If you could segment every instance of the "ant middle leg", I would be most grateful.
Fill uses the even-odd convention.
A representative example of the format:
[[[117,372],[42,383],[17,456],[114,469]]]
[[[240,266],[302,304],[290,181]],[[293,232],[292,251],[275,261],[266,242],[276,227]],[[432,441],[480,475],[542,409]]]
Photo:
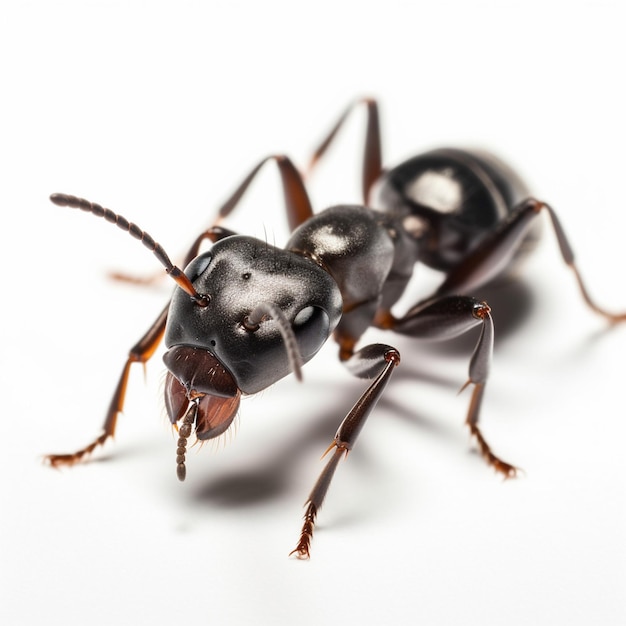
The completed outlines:
[[[479,425],[479,415],[492,358],[494,338],[494,330],[490,307],[486,303],[467,296],[445,296],[433,298],[417,304],[401,318],[396,318],[389,312],[379,312],[374,323],[378,327],[416,338],[440,341],[450,340],[480,325],[481,331],[469,363],[469,378],[460,390],[472,385],[473,389],[466,418],[466,424],[477,443],[482,456],[498,472],[508,478],[516,475],[517,469],[512,465],[502,460],[494,453],[481,432]]]
[[[371,98],[362,98],[352,103],[346,108],[330,131],[313,153],[305,170],[305,176],[308,177],[334,140],[353,110],[363,104],[366,108],[366,120],[365,143],[362,160],[362,169],[361,180],[363,203],[368,205],[370,193],[374,184],[380,177],[382,173],[382,158],[381,137],[378,106],[377,101]]]
[[[282,182],[289,226],[291,231],[312,216],[312,210],[303,179],[308,178],[335,139],[351,113],[358,107],[364,105],[366,112],[365,142],[362,159],[361,187],[364,204],[368,204],[370,193],[374,185],[381,175],[383,170],[380,126],[378,104],[375,99],[366,97],[357,100],[348,106],[328,133],[313,152],[302,174],[295,167],[289,158],[284,155],[272,155],[261,161],[250,173],[218,212],[218,222],[233,210],[258,172],[267,160],[274,160],[278,167]]]

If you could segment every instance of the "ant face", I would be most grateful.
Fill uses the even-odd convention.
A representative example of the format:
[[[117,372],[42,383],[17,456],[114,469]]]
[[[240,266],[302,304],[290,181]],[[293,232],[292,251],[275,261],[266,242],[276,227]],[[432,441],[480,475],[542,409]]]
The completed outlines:
[[[195,289],[207,299],[207,306],[199,306],[180,289],[176,289],[172,300],[164,342],[170,350],[164,357],[167,367],[184,387],[190,391],[227,397],[233,395],[235,388],[249,394],[264,389],[292,371],[286,337],[294,337],[301,362],[309,361],[327,340],[341,316],[341,298],[338,287],[328,273],[311,261],[295,253],[280,249],[254,238],[236,235],[217,241],[211,250],[197,257],[185,270]],[[259,320],[252,320],[251,315],[262,304],[277,313],[261,316]]]

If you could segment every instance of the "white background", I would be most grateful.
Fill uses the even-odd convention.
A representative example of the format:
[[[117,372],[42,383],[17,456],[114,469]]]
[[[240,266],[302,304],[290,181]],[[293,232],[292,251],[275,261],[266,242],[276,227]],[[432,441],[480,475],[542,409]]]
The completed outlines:
[[[455,395],[465,378],[469,347],[439,351],[387,335],[403,354],[403,363],[348,461],[341,464],[323,509],[309,563],[286,557],[298,538],[302,503],[322,466],[319,459],[341,419],[364,387],[342,370],[331,344],[306,368],[304,385],[287,379],[243,403],[235,435],[189,455],[187,483],[178,484],[174,464],[175,443],[159,400],[163,368],[159,354],[148,366],[146,383],[137,367],[115,441],[72,470],[54,471],[40,464],[42,453],[72,451],[96,436],[126,352],[152,321],[169,295],[170,285],[143,291],[106,280],[110,268],[146,274],[159,268],[151,255],[130,238],[91,217],[51,205],[46,197],[55,190],[82,195],[122,213],[145,228],[176,257],[250,168],[267,153],[288,152],[300,165],[348,101],[365,94],[381,99],[385,161],[390,164],[435,145],[483,145],[509,159],[559,212],[591,290],[606,307],[626,308],[624,232],[626,227],[624,90],[625,12],[622,2],[387,2],[7,2],[0,28],[0,164],[3,313],[0,359],[3,408],[0,619],[4,624],[464,624],[622,624],[626,622],[625,397],[626,326],[611,328],[582,304],[570,272],[561,264],[550,231],[522,275],[525,282],[491,294],[498,335],[493,371],[482,415],[485,434],[500,454],[526,470],[518,480],[503,481],[478,458],[462,424],[469,394]],[[356,115],[310,187],[316,206],[358,201],[358,172],[363,116]],[[286,235],[276,174],[268,169],[240,209],[238,229],[281,243]],[[420,268],[416,293],[433,278]]]

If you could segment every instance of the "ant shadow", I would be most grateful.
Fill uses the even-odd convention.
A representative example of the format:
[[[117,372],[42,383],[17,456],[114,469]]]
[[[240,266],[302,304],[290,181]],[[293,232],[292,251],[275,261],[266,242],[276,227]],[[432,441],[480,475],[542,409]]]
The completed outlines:
[[[196,487],[192,495],[195,500],[214,507],[253,507],[282,497],[303,486],[297,478],[296,466],[319,458],[331,441],[341,421],[366,387],[366,383],[347,375],[344,383],[318,383],[319,389],[308,389],[312,397],[328,397],[330,384],[334,398],[333,408],[294,403],[294,410],[307,412],[306,421],[289,441],[282,440],[278,447],[268,451],[267,455],[258,458],[247,468],[213,477]],[[531,288],[524,281],[508,279],[482,288],[477,298],[488,301],[493,310],[498,341],[504,341],[522,325],[534,308],[535,301]],[[478,330],[447,342],[425,343],[397,335],[390,335],[390,343],[397,345],[399,339],[407,353],[419,346],[420,354],[435,353],[453,358],[466,358],[468,363],[477,338]],[[390,382],[390,389],[395,382],[403,380],[434,385],[458,392],[459,382],[456,377],[448,377],[428,366],[428,358],[420,359],[404,359]],[[379,405],[403,420],[408,420],[421,430],[443,437],[453,436],[447,426],[428,416],[427,412],[408,408],[388,394],[381,398]],[[363,448],[359,448],[359,455],[351,455],[351,463],[367,464],[368,460]],[[323,463],[318,463],[305,488],[312,488],[318,472],[322,471]],[[309,387],[317,383],[304,381]],[[459,438],[463,431],[459,425]]]
[[[342,417],[341,410],[336,412],[322,411],[308,413],[306,417],[306,425],[289,441],[281,440],[280,446],[268,450],[266,455],[257,457],[247,468],[213,477],[197,487],[192,496],[195,500],[226,508],[247,507],[257,505],[280,498],[296,489],[295,468],[297,464],[320,458],[333,436]],[[309,488],[313,487],[313,480],[317,477],[312,474]],[[323,393],[329,391],[325,389],[313,392]],[[320,472],[323,466],[320,462],[318,469]],[[302,499],[307,494],[301,493]]]

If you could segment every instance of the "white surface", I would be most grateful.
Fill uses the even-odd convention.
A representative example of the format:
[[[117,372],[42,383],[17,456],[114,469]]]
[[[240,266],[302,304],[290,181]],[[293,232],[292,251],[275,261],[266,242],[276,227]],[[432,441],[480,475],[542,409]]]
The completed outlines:
[[[2,258],[5,297],[0,358],[3,400],[0,622],[4,624],[464,624],[624,624],[626,564],[624,360],[626,327],[611,328],[584,307],[549,235],[523,273],[532,305],[517,329],[499,340],[483,415],[484,431],[498,453],[526,470],[519,480],[503,482],[477,457],[462,425],[468,395],[454,395],[465,378],[467,353],[435,351],[388,336],[402,351],[403,365],[347,462],[341,465],[320,518],[310,563],[286,558],[298,538],[302,503],[322,466],[318,458],[362,387],[338,365],[332,344],[306,368],[303,386],[287,380],[243,403],[236,434],[226,446],[208,446],[190,455],[188,483],[177,483],[174,465],[175,442],[161,410],[159,387],[163,370],[159,357],[148,365],[146,386],[139,369],[132,375],[128,404],[115,441],[82,466],[57,472],[39,464],[42,453],[73,450],[96,435],[126,351],[158,313],[170,289],[140,291],[106,281],[108,268],[149,272],[157,266],[142,247],[99,221],[47,203],[49,192],[80,194],[117,210],[150,231],[175,257],[253,164],[269,152],[288,152],[300,164],[349,100],[370,93],[381,100],[386,162],[392,163],[433,145],[485,145],[512,161],[561,215],[593,293],[605,305],[625,308],[623,232],[626,226],[623,64],[626,53],[623,3],[390,2],[368,3],[245,3],[21,2],[5,7],[0,36],[2,60]],[[356,199],[361,120],[357,115],[311,187],[317,206]],[[280,242],[285,235],[275,175],[265,174],[239,213],[246,231]],[[251,225],[255,211],[263,225]]]

